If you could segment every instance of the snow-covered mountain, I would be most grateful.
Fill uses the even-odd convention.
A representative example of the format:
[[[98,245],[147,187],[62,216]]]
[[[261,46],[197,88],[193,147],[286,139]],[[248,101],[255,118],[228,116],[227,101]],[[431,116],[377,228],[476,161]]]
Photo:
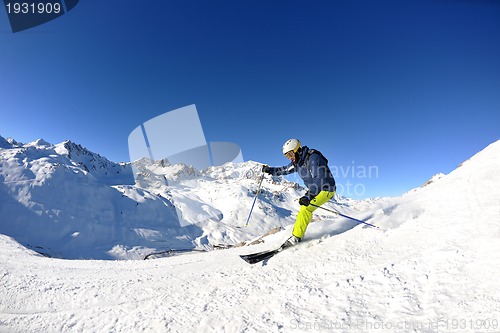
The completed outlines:
[[[117,164],[70,141],[53,145],[41,139],[27,144],[22,144],[10,139],[0,138],[0,182],[1,218],[0,233],[11,236],[24,245],[52,257],[113,259],[142,258],[148,253],[176,249],[190,249],[211,248],[220,244],[232,245],[255,238],[274,228],[292,224],[297,199],[303,191],[295,184],[280,178],[267,177],[263,184],[263,190],[248,227],[240,228],[245,224],[260,178],[260,164],[253,162],[231,164],[200,170],[181,164],[171,165],[165,160],[154,162],[144,158],[134,164],[140,172],[135,183],[130,164]]]
[[[250,206],[257,186],[256,164],[230,165],[199,171],[180,166],[157,165],[153,166],[171,174],[169,199],[158,199],[166,205],[175,203],[175,199],[203,202],[213,208],[205,216],[218,215],[222,219],[192,226],[202,229],[207,237],[194,237],[202,245],[202,239],[230,240],[252,232],[256,234],[270,226],[284,226],[284,230],[266,237],[263,243],[217,251],[143,261],[62,260],[44,257],[22,246],[12,238],[0,235],[0,332],[133,332],[312,332],[492,332],[500,330],[500,190],[500,140],[487,147],[446,176],[435,177],[433,181],[400,197],[358,202],[336,202],[333,207],[381,227],[383,231],[354,224],[345,219],[325,214],[309,226],[304,242],[260,264],[248,265],[237,255],[272,248],[289,235],[299,189],[280,179],[266,178],[264,194],[257,207],[249,229],[235,227],[224,221],[225,235],[219,225],[229,215],[243,225],[247,215],[231,209],[233,205]],[[38,179],[35,160],[26,159],[27,167],[21,168],[19,162],[25,159],[21,146],[2,149],[2,216],[13,216],[12,208],[5,209],[5,203],[38,209],[43,205],[25,206],[39,198],[30,193],[38,183],[27,189],[19,184],[15,188],[32,196],[20,204],[21,193],[13,191],[6,177],[7,166],[11,178]],[[148,176],[146,170],[142,181],[154,183],[147,191],[137,185],[109,185],[108,190],[126,193],[126,197],[146,201],[165,185],[158,173]],[[58,169],[88,176],[85,172],[68,163]],[[193,187],[204,189],[196,192]]]

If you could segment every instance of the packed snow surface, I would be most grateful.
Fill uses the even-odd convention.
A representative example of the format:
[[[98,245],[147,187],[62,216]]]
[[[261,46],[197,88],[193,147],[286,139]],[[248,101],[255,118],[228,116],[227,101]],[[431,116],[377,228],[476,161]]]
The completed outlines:
[[[0,332],[442,332],[500,332],[500,155],[500,141],[492,144],[447,175],[436,177],[431,182],[400,197],[359,201],[337,198],[326,206],[379,226],[382,231],[318,210],[303,242],[259,264],[249,266],[238,255],[274,248],[289,236],[297,209],[297,199],[305,190],[280,178],[266,177],[248,228],[243,227],[255,194],[260,176],[258,163],[231,164],[198,171],[185,166],[143,161],[143,177],[136,183],[130,180],[130,165],[115,164],[70,142],[54,145],[41,140],[25,145],[0,137],[0,219]],[[218,244],[235,245],[245,241],[245,246],[146,260],[96,260],[101,259],[141,259],[145,253],[176,247],[210,250]],[[284,228],[254,245],[248,244],[274,227]],[[183,214],[184,225],[179,224],[179,214]]]

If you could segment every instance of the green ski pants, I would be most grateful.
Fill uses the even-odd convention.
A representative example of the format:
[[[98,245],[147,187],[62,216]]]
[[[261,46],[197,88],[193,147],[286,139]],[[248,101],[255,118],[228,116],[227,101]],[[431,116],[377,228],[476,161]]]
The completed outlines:
[[[302,205],[297,215],[292,234],[299,238],[303,238],[306,231],[307,227],[310,222],[312,218],[312,213],[318,208],[312,205],[306,206]],[[320,206],[329,201],[335,194],[335,192],[321,191],[310,203],[315,205]]]

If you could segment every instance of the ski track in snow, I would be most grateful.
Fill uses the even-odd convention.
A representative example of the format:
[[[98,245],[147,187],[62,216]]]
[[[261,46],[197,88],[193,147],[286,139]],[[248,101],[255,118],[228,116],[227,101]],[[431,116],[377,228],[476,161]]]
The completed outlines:
[[[44,257],[24,247],[9,237],[0,234],[0,332],[499,332],[500,310],[500,192],[500,141],[468,160],[460,168],[422,188],[411,191],[399,198],[384,198],[359,205],[360,209],[346,212],[382,227],[385,231],[376,230],[339,218],[328,218],[312,223],[303,242],[259,264],[249,265],[239,258],[239,254],[250,253],[270,248],[281,242],[290,232],[290,228],[265,238],[265,244],[150,260],[65,260]],[[256,225],[264,215],[257,214]]]

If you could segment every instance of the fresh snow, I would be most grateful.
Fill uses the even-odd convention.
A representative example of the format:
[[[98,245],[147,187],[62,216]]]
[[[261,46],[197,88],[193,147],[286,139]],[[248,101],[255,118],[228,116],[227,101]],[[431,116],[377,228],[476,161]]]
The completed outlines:
[[[258,163],[249,162],[197,170],[181,165],[141,161],[142,176],[137,183],[130,181],[130,165],[113,163],[70,142],[54,145],[40,141],[25,145],[0,137],[0,205],[0,319],[0,332],[371,332],[500,332],[500,191],[500,141],[493,143],[446,176],[435,177],[433,181],[400,197],[356,201],[339,197],[327,207],[379,226],[383,231],[361,225],[318,209],[302,243],[256,265],[248,265],[238,256],[276,247],[289,236],[298,206],[296,200],[305,190],[280,178],[266,177],[249,226],[243,227],[256,191],[260,175]],[[101,259],[141,259],[144,254],[178,247],[209,250],[218,244],[235,245],[246,241],[246,246],[146,260],[96,260]],[[198,222],[182,226],[175,223],[176,206],[187,222]],[[285,229],[262,238],[253,245],[247,245],[276,226]]]

